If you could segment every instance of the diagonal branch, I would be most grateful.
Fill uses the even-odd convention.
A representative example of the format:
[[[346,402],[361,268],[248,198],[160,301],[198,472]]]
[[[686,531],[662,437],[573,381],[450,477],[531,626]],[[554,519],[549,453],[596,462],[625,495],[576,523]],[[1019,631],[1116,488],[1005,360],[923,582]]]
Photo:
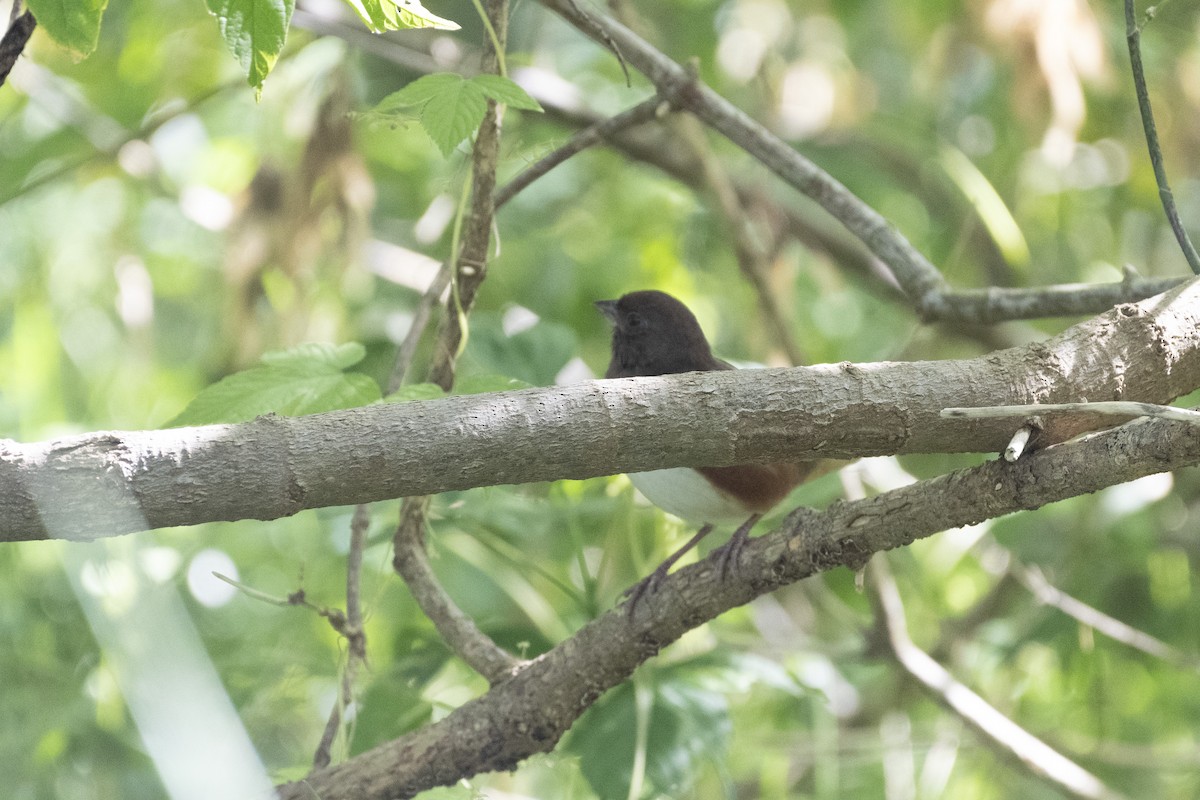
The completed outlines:
[[[1096,630],[1115,641],[1180,667],[1200,672],[1200,659],[1182,652],[1167,643],[1067,594],[1050,583],[1039,569],[1017,563],[1010,566],[1009,573],[1034,596],[1039,603],[1053,607],[1082,624]]]
[[[1055,784],[1073,796],[1090,800],[1115,800],[1120,797],[1096,777],[1024,729],[950,674],[945,668],[917,646],[909,637],[902,599],[885,557],[874,560],[868,569],[875,591],[875,607],[883,621],[890,650],[896,661],[941,704],[956,714],[982,738],[1002,754],[1011,758],[1038,777]]]
[[[793,511],[773,533],[749,541],[739,565],[739,579],[722,581],[712,557],[670,574],[656,594],[643,600],[635,619],[630,620],[623,607],[609,611],[478,698],[463,705],[437,723],[366,752],[342,764],[279,789],[284,800],[321,796],[325,800],[376,800],[408,796],[482,772],[512,769],[527,756],[550,751],[581,713],[609,689],[627,679],[638,666],[691,629],[762,594],[840,565],[858,567],[873,553],[905,545],[948,528],[1050,503],[1140,476],[1200,463],[1200,429],[1158,420],[1126,426],[1035,453],[1016,464],[993,461],[859,501],[836,503],[821,512],[803,508]]]
[[[598,40],[601,33],[616,44],[627,60],[656,86],[660,95],[677,107],[689,111],[754,157],[795,189],[814,200],[856,236],[891,269],[908,296],[921,312],[945,286],[945,281],[936,268],[922,255],[883,217],[835,179],[700,81],[686,69],[663,54],[632,31],[610,18],[595,13],[583,14],[573,0],[541,0],[544,5],[557,13],[588,36]]]
[[[494,205],[497,210],[535,181],[571,157],[587,148],[609,139],[624,130],[641,124],[667,111],[669,107],[657,95],[651,97],[610,118],[596,122],[580,131],[565,144],[520,173],[495,193]]]
[[[1025,289],[995,288],[951,291],[941,273],[880,214],[861,200],[846,187],[640,37],[616,21],[596,13],[583,14],[573,0],[542,0],[542,4],[597,41],[600,31],[618,47],[632,66],[642,72],[674,107],[689,111],[748,153],[796,190],[815,201],[857,238],[889,268],[920,316],[926,320],[958,320],[979,322],[1091,313],[1143,296],[1138,293],[1166,290],[1163,281],[1130,278],[1118,283],[1090,286],[1070,285]]]

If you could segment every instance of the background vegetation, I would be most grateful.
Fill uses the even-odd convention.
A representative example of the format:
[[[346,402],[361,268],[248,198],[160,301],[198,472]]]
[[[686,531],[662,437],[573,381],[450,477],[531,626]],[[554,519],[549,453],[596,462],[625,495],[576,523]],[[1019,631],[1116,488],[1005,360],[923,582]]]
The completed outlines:
[[[429,5],[463,29],[370,34],[346,9],[301,3],[282,52],[258,98],[201,2],[130,0],[107,9],[94,53],[82,61],[38,32],[0,95],[0,434],[26,442],[87,430],[156,428],[172,424],[204,388],[276,351],[311,342],[363,344],[347,406],[385,392],[398,344],[450,244],[470,143],[445,156],[415,118],[381,114],[375,104],[429,70],[474,71],[485,34],[470,3],[447,0]],[[1118,7],[1064,0],[784,2],[780,0],[665,0],[610,9],[675,59],[695,58],[699,77],[796,146],[892,221],[957,287],[1117,281],[1127,263],[1147,277],[1188,272],[1160,211],[1127,68],[1123,20]],[[879,611],[842,569],[764,597],[691,633],[590,709],[555,753],[428,797],[1055,798],[1062,791],[1009,760],[916,685],[884,646]],[[1131,797],[1191,798],[1200,794],[1200,650],[1196,474],[1163,475],[930,539],[889,555],[914,640],[998,709]],[[303,608],[270,605],[211,578],[214,569],[279,598],[300,589],[318,606],[343,606],[350,509],[329,509],[266,523],[249,521],[139,534],[101,544],[24,543],[0,547],[0,749],[12,798],[154,798],[164,796],[151,734],[134,726],[121,645],[97,613],[157,585],[176,586],[203,648],[164,655],[160,668],[183,674],[210,662],[273,781],[304,775],[338,689],[346,646],[323,618]],[[460,363],[460,390],[574,382],[604,371],[609,333],[590,303],[637,288],[661,288],[687,301],[724,357],[780,365],[790,359],[736,258],[731,225],[711,196],[609,148],[577,155],[499,212],[499,238]],[[620,477],[443,494],[433,500],[429,541],[437,574],[453,598],[502,646],[526,657],[544,651],[601,612],[691,531],[648,505]],[[1038,339],[1072,320],[924,325],[884,278],[785,237],[761,275],[806,363],[959,358]],[[334,760],[415,729],[483,691],[487,684],[450,653],[390,566],[398,502],[374,505],[362,580],[369,665],[358,674],[358,704]],[[510,25],[508,71],[547,111],[508,110],[501,153],[502,181],[562,143],[583,110],[611,116],[650,93],[639,76],[628,88],[617,60],[532,2],[515,5]],[[1200,142],[1200,24],[1194,4],[1170,3],[1145,30],[1144,56],[1170,172],[1185,223],[1200,215],[1195,153]],[[979,460],[924,456],[873,460],[800,489],[789,504],[823,505],[854,488],[881,489]],[[755,234],[769,242],[779,206],[834,238],[837,227],[722,139],[705,144],[727,174],[757,187]],[[681,150],[703,135],[679,121],[671,131]],[[409,380],[419,382],[430,354],[423,344]],[[1045,590],[1043,578],[1088,610]],[[248,388],[228,402],[259,402]]]

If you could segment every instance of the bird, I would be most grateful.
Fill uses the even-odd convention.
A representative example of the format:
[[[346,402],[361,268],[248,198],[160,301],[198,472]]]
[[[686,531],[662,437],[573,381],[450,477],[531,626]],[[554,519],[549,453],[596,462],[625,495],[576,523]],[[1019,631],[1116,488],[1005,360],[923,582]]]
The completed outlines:
[[[652,574],[626,591],[631,618],[644,594],[655,592],[673,565],[713,530],[716,523],[741,522],[720,554],[720,575],[723,580],[736,563],[755,523],[798,485],[813,475],[819,462],[780,462],[719,467],[673,468],[628,474],[632,484],[651,502],[668,513],[701,525],[694,537],[667,558]],[[664,375],[697,371],[733,370],[737,368],[714,355],[697,319],[683,302],[659,290],[642,290],[628,293],[615,300],[601,300],[593,303],[612,324],[612,351],[605,378]]]

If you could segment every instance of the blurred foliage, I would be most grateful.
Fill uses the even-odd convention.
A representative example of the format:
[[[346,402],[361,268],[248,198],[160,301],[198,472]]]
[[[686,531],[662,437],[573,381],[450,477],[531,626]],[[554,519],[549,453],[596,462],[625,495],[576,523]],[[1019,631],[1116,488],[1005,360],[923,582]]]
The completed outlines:
[[[423,290],[450,249],[452,221],[468,172],[461,144],[445,159],[419,124],[365,113],[421,76],[398,62],[469,72],[485,34],[469,3],[430,2],[462,31],[409,31],[373,39],[352,15],[347,42],[308,31],[327,5],[302,3],[259,100],[202,2],[129,0],[106,9],[94,51],[85,61],[38,33],[0,96],[0,435],[30,442],[87,430],[164,427],[174,419],[240,419],[271,406],[245,376],[285,372],[321,402],[343,405],[378,399]],[[1114,280],[1127,262],[1147,276],[1187,272],[1161,213],[1134,104],[1119,8],[1074,0],[954,2],[675,0],[642,5],[614,1],[610,6],[675,59],[696,57],[701,77],[779,133],[891,219],[958,287]],[[1058,798],[1058,791],[1013,765],[913,685],[883,651],[869,602],[844,570],[789,587],[690,633],[589,710],[555,753],[427,796],[463,799],[493,790],[556,798]],[[1197,475],[1153,478],[921,542],[891,555],[914,639],[996,707],[1131,797],[1200,797],[1197,558]],[[103,581],[68,580],[80,561],[108,560],[180,593],[224,687],[273,780],[304,775],[336,691],[342,645],[319,616],[216,589],[213,562],[254,588],[281,597],[302,587],[312,603],[342,606],[349,509],[327,509],[286,519],[157,531],[102,544],[32,543],[0,547],[0,755],[9,766],[5,795],[19,800],[165,797],[152,754],[128,707],[113,642],[97,641],[82,608],[111,601]],[[591,303],[638,287],[668,290],[689,303],[724,357],[782,364],[751,287],[739,274],[727,225],[705,200],[659,171],[600,148],[572,159],[506,205],[461,364],[459,392],[580,380],[604,370],[608,330]],[[691,531],[647,505],[622,477],[448,493],[434,500],[429,544],[444,585],[486,632],[519,655],[541,654],[609,606]],[[772,256],[767,279],[810,362],[965,357],[1060,330],[1068,321],[1007,324],[988,331],[922,326],[873,281],[792,240]],[[363,578],[369,657],[345,757],[437,719],[487,688],[441,642],[389,566],[396,502],[376,505]],[[615,57],[527,2],[513,10],[509,72],[552,113],[507,112],[501,173],[507,179],[570,136],[554,106],[614,113],[646,96],[644,78],[627,88]],[[1200,218],[1200,169],[1187,157],[1200,147],[1200,20],[1195,4],[1165,3],[1141,39],[1168,167],[1184,221]],[[1002,576],[1017,564],[1035,565],[1061,590],[1167,643],[1185,657],[1175,662],[1133,650],[1072,619]],[[821,227],[829,222],[725,141],[707,137],[728,172]],[[871,490],[971,463],[960,455],[867,461],[860,475]],[[822,506],[842,493],[836,475],[797,490],[792,502]],[[428,340],[397,400],[437,396],[422,382]],[[304,363],[262,357],[308,344]],[[201,414],[194,405],[223,387],[234,391]]]

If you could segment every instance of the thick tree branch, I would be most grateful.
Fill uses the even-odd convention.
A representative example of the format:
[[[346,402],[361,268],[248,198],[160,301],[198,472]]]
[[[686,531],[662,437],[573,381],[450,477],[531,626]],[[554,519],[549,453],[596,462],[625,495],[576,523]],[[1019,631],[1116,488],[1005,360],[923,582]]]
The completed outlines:
[[[386,404],[297,418],[267,416],[244,424],[136,432],[104,432],[27,445],[0,440],[0,541],[50,537],[88,539],[162,526],[247,518],[270,519],[307,509],[489,485],[584,477],[660,468],[923,452],[997,452],[1007,446],[1017,426],[1010,419],[946,420],[939,415],[947,407],[1118,399],[1164,404],[1200,386],[1200,281],[1194,281],[1164,295],[1117,308],[1042,342],[962,361],[824,365],[800,368],[728,371],[590,382],[571,386],[467,396],[418,403]],[[1108,416],[1081,414],[1049,417],[1039,441],[1045,444],[1113,424]]]
[[[1196,464],[1200,459],[1200,429],[1176,423],[1157,420],[1133,423],[1035,453],[1015,465],[996,460],[859,501],[835,503],[826,510],[795,509],[773,533],[751,540],[741,556],[737,580],[720,581],[715,558],[706,559],[669,575],[657,593],[643,600],[633,621],[622,607],[613,609],[479,698],[460,707],[439,722],[368,751],[340,765],[279,789],[281,797],[289,800],[319,796],[325,800],[380,800],[407,796],[481,772],[513,769],[526,756],[551,750],[577,717],[608,689],[624,681],[639,665],[689,630],[757,596],[837,566],[860,566],[872,553],[901,546],[944,530],[1094,491],[1136,477]]]

